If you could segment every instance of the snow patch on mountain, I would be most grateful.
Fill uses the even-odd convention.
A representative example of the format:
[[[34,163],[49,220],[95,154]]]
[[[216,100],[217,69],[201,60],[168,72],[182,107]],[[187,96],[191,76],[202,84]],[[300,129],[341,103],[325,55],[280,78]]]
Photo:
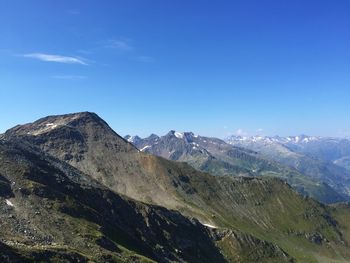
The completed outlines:
[[[177,138],[182,139],[183,139],[184,135],[184,133],[179,132],[175,132],[174,134]]]
[[[14,207],[14,205],[10,200],[6,199],[5,201],[8,206]]]
[[[218,227],[210,224],[204,223],[202,224],[205,226],[213,229],[217,229]]]
[[[152,147],[149,145],[144,146],[142,149],[139,150],[142,151],[147,150],[145,149]]]
[[[298,136],[292,136],[284,137],[276,136],[272,137],[266,136],[231,136],[225,139],[227,143],[234,144],[237,142],[250,142],[252,143],[257,142],[266,143],[264,144],[279,143],[283,144],[292,143],[299,144],[312,142],[315,141],[322,139],[321,137],[311,136],[302,135]]]

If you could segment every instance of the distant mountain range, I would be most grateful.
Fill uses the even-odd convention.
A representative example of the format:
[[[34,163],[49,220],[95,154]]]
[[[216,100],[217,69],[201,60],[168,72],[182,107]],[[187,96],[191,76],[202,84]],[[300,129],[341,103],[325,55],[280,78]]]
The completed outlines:
[[[230,137],[226,141],[215,138],[199,136],[189,132],[182,132],[171,131],[167,134],[160,137],[154,134],[148,137],[143,139],[137,136],[126,136],[125,139],[132,143],[142,151],[166,158],[170,160],[183,161],[188,163],[195,168],[215,175],[252,176],[259,176],[278,177],[284,179],[290,184],[299,192],[317,199],[326,203],[330,203],[349,200],[348,184],[350,176],[350,172],[330,162],[318,160],[314,157],[309,157],[305,154],[294,152],[282,143],[296,143],[316,140],[316,137],[290,137],[286,138],[276,137]],[[264,154],[263,149],[268,149],[272,154]],[[291,156],[299,158],[294,162],[292,162]],[[272,156],[274,154],[280,158]]]
[[[287,165],[296,169],[302,173],[316,179],[326,183],[341,193],[350,195],[350,171],[346,169],[348,163],[350,152],[350,141],[347,139],[314,137],[302,135],[293,137],[263,137],[259,136],[251,137],[231,136],[225,140],[232,145],[249,149],[257,152],[265,157]]]
[[[305,154],[309,156],[314,157],[321,160],[331,162],[336,162],[340,159],[350,157],[350,140],[346,138],[318,137],[311,136],[302,135],[298,136],[281,137],[277,136],[273,137],[261,136],[254,136],[250,137],[238,136],[231,136],[226,139],[229,143],[236,144],[237,142],[246,143],[253,143],[251,142],[266,144],[271,144],[275,143],[287,146],[291,149],[296,152]]]
[[[0,258],[1,262],[30,262],[35,261],[84,262],[277,262],[346,262],[350,260],[350,233],[349,228],[350,207],[346,202],[330,206],[300,195],[286,183],[275,176],[254,176],[265,173],[292,176],[303,176],[295,170],[260,157],[258,153],[230,145],[218,139],[213,139],[171,131],[164,139],[153,135],[140,150],[127,140],[136,143],[137,137],[124,139],[114,131],[98,115],[88,112],[46,117],[31,123],[15,126],[0,137]],[[146,153],[152,140],[154,145],[165,143],[163,147],[154,147],[173,161]],[[203,164],[203,170],[218,172],[219,176],[200,171],[181,161],[193,157],[192,165]],[[229,172],[234,168],[240,176],[232,176]]]

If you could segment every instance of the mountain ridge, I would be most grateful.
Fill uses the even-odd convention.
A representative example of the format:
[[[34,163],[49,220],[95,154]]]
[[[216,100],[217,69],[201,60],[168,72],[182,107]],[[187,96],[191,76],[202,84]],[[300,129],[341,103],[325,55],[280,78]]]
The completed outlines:
[[[326,157],[325,153],[329,147],[329,141],[332,142],[333,147],[343,148],[345,157],[350,151],[350,141],[345,139],[335,138],[309,137],[308,136],[300,137],[297,136],[297,140],[279,137],[240,137],[232,136],[225,140],[232,145],[244,147],[258,152],[262,155],[279,162],[294,168],[303,173],[313,178],[321,180],[327,183],[339,192],[349,195],[350,193],[350,172],[343,167],[336,165],[337,158],[342,156],[339,152],[342,150],[335,150],[339,153],[332,158]],[[343,144],[345,140],[348,144]]]
[[[0,206],[1,211],[7,211],[1,217],[2,226],[8,226],[7,230],[0,232],[1,243],[20,251],[19,255],[11,257],[29,260],[41,260],[53,257],[58,257],[62,260],[80,260],[84,262],[90,259],[116,262],[122,259],[141,259],[143,255],[148,263],[151,259],[161,262],[165,262],[173,260],[201,262],[214,260],[220,262],[225,262],[217,247],[210,231],[195,220],[187,219],[175,211],[170,211],[162,207],[146,205],[116,194],[94,181],[88,176],[52,157],[14,140],[0,141],[0,170],[2,182],[6,178],[8,183],[12,182],[10,188],[10,193],[1,191],[0,199],[7,198]],[[166,235],[156,230],[160,227],[168,231],[176,231],[177,240],[171,238],[174,234]],[[142,238],[138,233],[143,233],[147,238]],[[192,253],[191,250],[198,250],[198,254]],[[74,231],[77,235],[73,236],[69,231]],[[1,252],[0,258],[7,259]],[[157,244],[162,244],[162,248],[157,248]],[[113,254],[121,258],[113,258]],[[43,204],[37,201],[43,199]],[[245,237],[237,232],[238,236]],[[37,244],[42,246],[37,248]]]
[[[150,205],[156,205],[179,211],[183,215],[197,218],[204,224],[239,231],[256,239],[268,242],[279,247],[298,262],[315,262],[315,257],[327,259],[338,260],[350,258],[348,251],[348,241],[344,238],[342,233],[346,230],[345,226],[341,228],[336,224],[331,209],[311,199],[304,198],[292,190],[290,186],[281,180],[272,178],[266,178],[214,176],[194,169],[186,163],[169,161],[140,151],[119,136],[108,127],[96,121],[92,118],[86,118],[82,121],[77,120],[38,133],[46,124],[55,122],[51,116],[50,123],[42,120],[6,131],[4,138],[10,140],[17,140],[33,145],[48,154],[75,167],[114,192],[127,196]],[[244,238],[245,249],[242,253],[250,251],[248,246]],[[56,116],[56,121],[62,121],[65,117]],[[228,246],[230,243],[221,243],[222,249]],[[302,247],[307,247],[307,253],[301,253]],[[340,217],[346,212],[341,211]]]
[[[282,178],[292,185],[295,189],[301,193],[315,198],[323,202],[329,203],[342,201],[346,201],[348,197],[337,192],[328,185],[304,175],[298,172],[294,167],[290,167],[260,155],[257,151],[252,150],[254,149],[242,148],[240,145],[236,146],[232,146],[224,141],[217,138],[200,136],[190,132],[177,132],[173,130],[162,136],[152,135],[143,139],[137,136],[124,136],[128,141],[134,144],[141,151],[163,157],[170,160],[187,162],[196,169],[220,176],[224,175],[245,176],[270,176]]]

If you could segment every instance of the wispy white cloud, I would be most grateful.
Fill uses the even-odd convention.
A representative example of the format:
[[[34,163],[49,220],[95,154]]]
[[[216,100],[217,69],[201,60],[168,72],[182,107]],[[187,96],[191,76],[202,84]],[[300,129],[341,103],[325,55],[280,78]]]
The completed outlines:
[[[76,75],[56,75],[52,76],[52,78],[59,79],[71,80],[75,80],[86,79],[87,77],[88,76]]]
[[[22,56],[29,58],[31,58],[47,62],[53,62],[69,64],[75,64],[88,65],[82,58],[67,56],[57,55],[41,53],[28,53],[30,54],[25,54]]]

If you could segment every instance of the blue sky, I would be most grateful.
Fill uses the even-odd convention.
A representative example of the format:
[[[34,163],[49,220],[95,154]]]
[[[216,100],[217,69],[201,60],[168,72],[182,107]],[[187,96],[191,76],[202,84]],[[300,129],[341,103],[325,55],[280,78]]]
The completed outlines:
[[[164,134],[169,130],[190,131],[203,135],[222,137],[236,133],[242,134],[289,135],[305,134],[328,136],[350,136],[350,1],[295,0],[291,1],[249,0],[234,1],[228,0],[211,1],[207,0],[134,0],[98,1],[86,0],[38,1],[0,0],[0,133],[17,124],[33,121],[43,116],[81,111],[94,111],[104,118],[120,135],[131,134],[145,136],[151,133]]]

